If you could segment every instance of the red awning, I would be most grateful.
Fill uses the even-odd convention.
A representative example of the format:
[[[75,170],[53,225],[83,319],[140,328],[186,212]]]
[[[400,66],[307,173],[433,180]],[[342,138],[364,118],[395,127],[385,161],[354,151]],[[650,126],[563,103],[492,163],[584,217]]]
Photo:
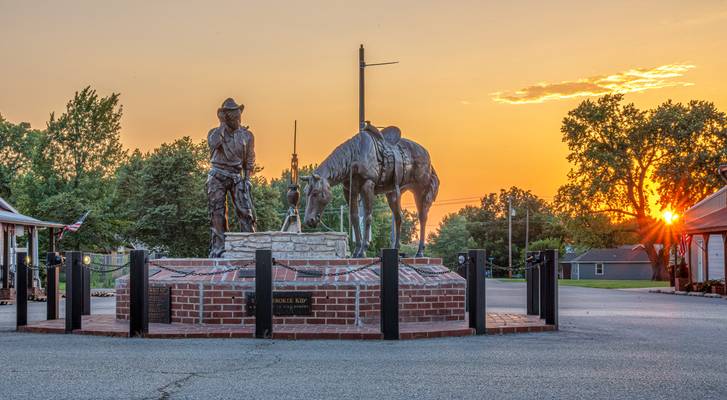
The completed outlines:
[[[723,233],[727,232],[727,208],[723,208],[719,210],[697,219],[685,222],[683,226],[683,233],[689,234],[712,233]]]

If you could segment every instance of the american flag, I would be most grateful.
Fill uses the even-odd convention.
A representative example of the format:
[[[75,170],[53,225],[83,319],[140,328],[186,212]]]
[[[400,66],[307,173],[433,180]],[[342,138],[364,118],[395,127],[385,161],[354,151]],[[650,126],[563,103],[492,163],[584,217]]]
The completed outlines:
[[[78,231],[89,214],[91,210],[89,210],[74,223],[73,224],[64,226],[64,228],[60,231],[58,240],[62,239],[65,232],[67,231],[74,232]]]
[[[679,238],[678,249],[678,254],[680,257],[684,257],[691,244],[691,236],[685,234],[681,234]]]

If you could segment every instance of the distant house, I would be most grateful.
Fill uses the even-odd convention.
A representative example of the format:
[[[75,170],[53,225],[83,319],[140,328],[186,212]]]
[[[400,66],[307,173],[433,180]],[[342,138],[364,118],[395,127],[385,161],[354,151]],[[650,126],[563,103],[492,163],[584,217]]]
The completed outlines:
[[[727,274],[726,246],[727,226],[727,185],[719,190],[702,200],[687,210],[683,217],[682,233],[686,235],[688,244],[686,258],[693,282],[703,282],[707,280],[723,280]],[[719,172],[727,182],[727,164],[720,167]]]
[[[642,245],[627,245],[616,248],[592,249],[580,255],[571,258],[566,256],[560,261],[563,279],[592,279],[615,280],[649,280],[652,276],[651,263]]]
[[[572,272],[573,268],[572,261],[582,255],[582,253],[570,252],[566,252],[563,256],[559,258],[559,279],[572,279]]]

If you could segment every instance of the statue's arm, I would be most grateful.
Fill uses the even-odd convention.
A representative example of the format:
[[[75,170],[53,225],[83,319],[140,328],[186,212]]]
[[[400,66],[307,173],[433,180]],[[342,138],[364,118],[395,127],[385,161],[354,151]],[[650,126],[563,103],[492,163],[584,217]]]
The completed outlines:
[[[248,130],[248,140],[247,145],[245,151],[246,151],[245,158],[245,166],[246,176],[249,177],[253,175],[255,163],[255,155],[254,140],[254,136],[251,131]]]
[[[208,136],[208,144],[211,152],[212,151],[213,151],[222,145],[222,138],[221,129],[214,128],[209,131]]]

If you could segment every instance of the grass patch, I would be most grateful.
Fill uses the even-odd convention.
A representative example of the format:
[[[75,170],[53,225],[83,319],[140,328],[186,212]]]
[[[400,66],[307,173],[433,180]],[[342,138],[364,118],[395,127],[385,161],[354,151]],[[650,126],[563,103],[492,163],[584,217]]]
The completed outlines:
[[[559,285],[564,286],[571,286],[595,288],[610,289],[646,288],[661,287],[669,287],[669,281],[632,280],[587,280],[559,280]],[[497,279],[502,282],[525,282],[525,279]]]

